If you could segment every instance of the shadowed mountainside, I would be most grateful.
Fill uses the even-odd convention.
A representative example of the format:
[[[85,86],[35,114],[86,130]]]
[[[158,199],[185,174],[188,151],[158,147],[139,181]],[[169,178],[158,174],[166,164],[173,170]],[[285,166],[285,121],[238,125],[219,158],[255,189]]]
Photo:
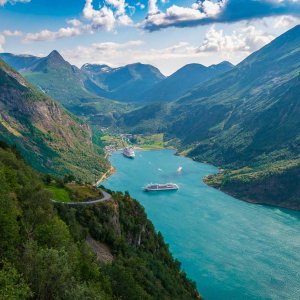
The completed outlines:
[[[0,59],[0,105],[1,109],[0,116],[0,138],[12,144],[16,144],[27,161],[29,161],[36,169],[47,172],[62,175],[70,172],[85,180],[93,181],[97,175],[98,176],[107,169],[108,164],[101,154],[101,150],[96,147],[92,142],[92,132],[87,124],[76,118],[69,113],[57,103],[43,93],[38,91],[33,87],[18,73]]]

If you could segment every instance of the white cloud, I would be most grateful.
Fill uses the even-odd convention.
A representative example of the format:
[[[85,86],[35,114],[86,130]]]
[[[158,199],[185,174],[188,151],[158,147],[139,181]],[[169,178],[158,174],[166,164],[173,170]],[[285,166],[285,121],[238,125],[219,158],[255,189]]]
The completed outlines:
[[[4,35],[0,34],[0,52],[3,52],[4,51],[5,37]]]
[[[88,30],[90,28],[86,27],[67,27],[65,28],[61,28],[57,31],[50,31],[46,29],[36,33],[27,33],[23,40],[25,42],[49,41],[70,37],[77,36],[82,34],[84,30]]]
[[[14,4],[18,2],[23,3],[27,3],[32,1],[30,0],[0,0],[0,6],[3,6],[8,3]]]
[[[93,4],[93,0],[86,0],[85,6],[83,10],[83,17],[87,20],[91,22],[91,26],[95,29],[104,29],[108,31],[112,31],[118,23],[119,25],[127,26],[133,24],[132,20],[126,13],[126,5],[125,0],[106,0],[104,5],[98,9],[94,9]]]
[[[133,24],[133,20],[130,17],[125,14],[120,16],[119,15],[118,22],[120,24],[126,26],[132,25]]]
[[[117,67],[128,64],[139,62],[152,64],[160,67],[162,60],[166,66],[163,70],[167,73],[174,71],[180,64],[180,59],[187,59],[203,57],[204,54],[197,52],[197,47],[185,42],[181,42],[169,47],[161,48],[152,48],[148,49],[144,47],[144,42],[140,40],[134,40],[123,43],[108,42],[100,43],[95,43],[90,46],[79,46],[74,49],[66,50],[62,52],[65,58],[78,66],[88,62],[92,63],[105,64],[109,65],[113,67]],[[176,64],[172,63],[176,61]]]
[[[140,46],[144,44],[143,41],[139,40],[133,40],[125,43],[121,43],[109,42],[96,43],[92,44],[92,49],[96,50],[101,52],[114,51],[122,49],[126,49],[131,48],[136,46]]]
[[[124,15],[125,13],[125,0],[106,0],[107,5],[109,5],[113,6],[116,10],[116,15]]]
[[[159,11],[157,4],[157,0],[149,0],[148,7],[148,15],[145,21],[141,25],[144,29],[152,30],[172,26],[180,26],[180,24],[184,24],[186,22],[195,22],[203,20],[210,18],[214,18],[218,16],[222,11],[228,0],[221,0],[216,2],[209,0],[198,1],[190,7],[186,7],[174,5],[171,6],[164,12]]]
[[[69,19],[71,20],[67,20],[67,24],[68,24],[74,27],[78,27],[82,25],[81,21],[77,19]]]
[[[85,6],[83,10],[83,17],[87,20],[91,21],[91,24],[94,29],[104,29],[108,31],[111,31],[115,26],[116,20],[114,14],[112,10],[106,6],[104,6],[98,10],[95,10],[92,5],[92,0],[86,0],[86,2]]]
[[[148,15],[152,15],[157,13],[158,12],[157,1],[158,0],[149,0],[148,3]]]
[[[24,34],[20,31],[16,31],[18,30],[13,31],[9,30],[5,30],[1,33],[5,36],[12,37],[22,36]]]
[[[280,29],[284,29],[286,30],[295,26],[300,23],[300,19],[295,17],[286,15],[287,16],[283,16],[276,18],[274,25],[274,27]]]
[[[184,6],[173,5],[162,11],[158,10],[157,0],[149,0],[148,5],[148,14],[145,20],[140,26],[146,30],[151,31],[159,30],[163,28],[172,27],[191,27],[201,25],[220,23],[230,23],[248,20],[253,20],[268,17],[273,17],[285,15],[296,16],[300,16],[300,0],[196,0],[190,7]]]
[[[214,2],[209,0],[205,0],[203,1],[198,1],[192,5],[192,8],[196,10],[199,10],[205,14],[205,17],[214,17],[220,14],[222,11],[227,2],[227,0],[222,0],[218,2]]]
[[[135,5],[141,9],[143,9],[141,10],[145,9],[145,5],[143,3],[139,2],[138,1]]]
[[[126,9],[127,5],[125,0],[106,0],[104,5],[98,9],[94,9],[93,4],[93,0],[86,0],[85,3],[82,14],[83,18],[86,22],[84,23],[77,19],[73,19],[67,20],[67,24],[71,26],[61,28],[56,31],[52,31],[45,29],[35,33],[27,33],[23,41],[27,42],[46,41],[50,41],[77,36],[87,33],[93,34],[97,30],[102,29],[107,31],[111,31],[115,28],[117,24],[124,26],[129,26],[133,24],[132,20],[126,13]]]
[[[218,52],[227,53],[228,57],[232,56],[236,52],[245,52],[248,54],[259,49],[274,39],[274,36],[265,33],[251,25],[243,28],[237,31],[234,31],[230,34],[225,34],[223,30],[216,30],[214,26],[211,27],[206,34],[202,45],[198,48],[198,52]]]
[[[3,52],[4,50],[4,45],[6,41],[6,37],[17,37],[22,36],[23,33],[19,31],[3,30],[5,31],[0,32],[0,52]]]

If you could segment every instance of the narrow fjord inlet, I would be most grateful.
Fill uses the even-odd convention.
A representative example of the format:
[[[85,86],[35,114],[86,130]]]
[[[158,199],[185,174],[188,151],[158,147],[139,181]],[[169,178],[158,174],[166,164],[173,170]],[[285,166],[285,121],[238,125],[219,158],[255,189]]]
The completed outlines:
[[[172,150],[138,151],[135,160],[127,160],[118,152],[111,157],[111,163],[116,169],[116,173],[102,184],[106,187],[113,190],[127,191],[144,206],[149,217],[155,225],[156,230],[161,231],[173,254],[182,264],[189,277],[196,281],[198,287],[205,299],[286,299],[295,300],[299,299],[300,262],[298,256],[300,249],[300,213],[276,208],[250,204],[233,198],[217,190],[207,186],[202,181],[203,177],[217,172],[215,167],[195,162],[187,158],[175,156]],[[157,181],[165,182],[175,181],[179,186],[179,192],[162,192],[158,194],[144,193],[142,188],[145,183]],[[182,165],[182,171],[178,174],[177,167]]]

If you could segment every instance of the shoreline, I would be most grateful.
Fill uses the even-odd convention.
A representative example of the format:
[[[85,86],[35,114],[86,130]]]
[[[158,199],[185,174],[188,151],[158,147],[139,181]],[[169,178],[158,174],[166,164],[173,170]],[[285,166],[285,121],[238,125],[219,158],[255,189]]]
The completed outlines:
[[[103,174],[100,178],[95,184],[96,187],[98,187],[101,183],[105,181],[116,172],[115,166],[114,168],[112,165],[111,165],[108,171]]]
[[[236,199],[236,200],[255,205],[260,205],[262,206],[275,208],[282,209],[294,212],[299,212],[300,210],[299,208],[286,206],[282,206],[274,204],[263,202],[256,200],[240,197],[237,195],[221,188],[213,185],[208,184],[205,180],[206,177],[203,177],[202,180],[206,185],[222,192],[225,194],[230,196]],[[150,151],[169,150],[173,150],[176,152],[172,155],[184,157],[192,160],[198,163],[200,163],[212,166],[220,170],[220,167],[204,162],[197,161],[178,152],[178,149],[174,148],[148,148],[134,147],[135,150],[142,151]],[[111,166],[109,170],[104,174],[102,176],[97,182],[97,183],[96,187],[106,180],[116,172],[116,168],[112,166]],[[115,151],[119,151],[122,149],[119,149]],[[212,175],[216,175],[214,174],[209,174]]]
[[[300,208],[295,208],[288,206],[277,205],[275,204],[265,202],[261,202],[258,200],[249,199],[249,198],[240,197],[237,195],[221,188],[221,187],[214,186],[206,183],[204,179],[206,178],[204,176],[203,181],[206,185],[222,192],[225,194],[230,196],[237,200],[245,202],[250,204],[263,206],[276,209],[275,208],[289,211],[290,212],[300,212]]]

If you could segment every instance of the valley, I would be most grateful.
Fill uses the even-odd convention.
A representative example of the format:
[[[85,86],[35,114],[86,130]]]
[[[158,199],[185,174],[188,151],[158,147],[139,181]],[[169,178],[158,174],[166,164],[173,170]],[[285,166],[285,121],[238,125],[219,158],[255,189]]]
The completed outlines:
[[[26,78],[59,101],[67,108],[90,123],[98,136],[102,127],[108,128],[108,136],[117,134],[128,133],[138,136],[152,136],[164,134],[163,141],[141,141],[145,138],[138,138],[136,146],[151,149],[170,145],[186,155],[198,161],[209,162],[226,170],[226,176],[213,178],[205,181],[241,199],[258,203],[265,203],[293,209],[300,209],[299,190],[292,188],[294,195],[284,200],[281,194],[290,187],[271,183],[283,178],[289,181],[290,160],[297,165],[299,154],[298,112],[299,108],[299,34],[300,27],[296,26],[247,58],[236,66],[226,62],[208,67],[196,64],[188,65],[166,78],[157,70],[148,65],[134,64],[115,69],[105,65],[86,64],[80,69],[66,62],[56,50],[44,58],[7,54],[0,55],[21,71]],[[122,138],[112,138],[115,149],[123,146]],[[87,88],[87,82],[91,82],[106,93]],[[7,123],[2,122],[2,126],[6,125],[6,130],[15,130]],[[118,89],[129,99],[118,97]],[[97,142],[101,147],[108,142],[103,140]],[[71,88],[72,85],[80,88],[81,92]],[[167,93],[176,89],[178,94]],[[194,80],[186,80],[188,74]],[[243,176],[232,175],[243,173]],[[252,190],[250,197],[247,193]],[[277,63],[274,67],[274,59]],[[174,88],[179,86],[183,89]]]
[[[1,186],[0,207],[0,290],[4,286],[9,296],[3,299],[137,299],[219,299],[220,295],[225,299],[297,299],[299,276],[299,262],[300,156],[300,24],[276,38],[235,65],[227,61],[209,65],[190,62],[166,77],[155,65],[137,62],[119,66],[89,62],[76,66],[70,63],[55,49],[45,56],[0,53],[0,182]],[[175,181],[180,189],[172,194],[152,194],[141,191],[144,185],[158,180],[163,183]],[[128,159],[120,155],[119,150],[129,146],[135,147],[135,159]],[[89,206],[73,204],[101,199],[101,189],[109,199]],[[127,47],[109,43],[101,47]]]

